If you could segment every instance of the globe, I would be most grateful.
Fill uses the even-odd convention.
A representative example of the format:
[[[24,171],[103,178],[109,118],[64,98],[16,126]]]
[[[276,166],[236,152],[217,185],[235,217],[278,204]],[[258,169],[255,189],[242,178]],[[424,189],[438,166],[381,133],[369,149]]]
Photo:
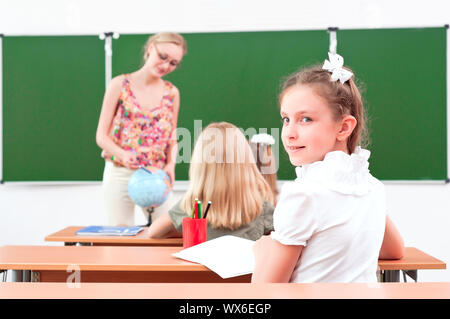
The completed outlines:
[[[135,204],[144,208],[149,207],[157,207],[164,203],[167,198],[170,191],[170,180],[167,174],[163,170],[156,168],[140,168],[130,177],[128,185],[128,191],[129,195]]]

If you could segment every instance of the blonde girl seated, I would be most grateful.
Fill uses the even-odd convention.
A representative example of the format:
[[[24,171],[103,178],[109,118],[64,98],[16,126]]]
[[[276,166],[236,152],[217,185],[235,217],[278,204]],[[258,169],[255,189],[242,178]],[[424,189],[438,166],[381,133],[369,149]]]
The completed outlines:
[[[297,180],[283,185],[274,214],[274,230],[270,236],[264,236],[254,244],[255,264],[252,282],[377,282],[376,274],[379,258],[402,258],[404,247],[402,237],[386,214],[386,197],[384,185],[370,174],[368,160],[371,152],[359,147],[365,127],[363,103],[351,71],[343,67],[342,56],[330,54],[330,61],[326,61],[323,66],[311,67],[294,74],[287,79],[280,95],[280,111],[282,122],[282,142],[292,164],[296,166]]]
[[[253,240],[257,239],[273,230],[272,218],[274,207],[274,196],[269,186],[257,168],[251,148],[243,133],[234,125],[226,122],[209,124],[201,133],[195,145],[189,170],[189,184],[188,189],[181,200],[171,209],[153,222],[149,229],[150,237],[157,238],[182,236],[182,222],[183,218],[190,216],[195,198],[203,203],[212,202],[207,215],[207,240],[226,235],[232,235]]]

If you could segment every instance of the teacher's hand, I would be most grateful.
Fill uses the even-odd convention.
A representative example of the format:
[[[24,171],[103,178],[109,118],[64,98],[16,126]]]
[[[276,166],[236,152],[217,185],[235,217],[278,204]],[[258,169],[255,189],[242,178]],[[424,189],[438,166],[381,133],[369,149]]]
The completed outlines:
[[[126,151],[123,151],[125,152],[121,155],[120,160],[125,167],[131,169],[138,169],[139,167],[136,155],[134,153]]]

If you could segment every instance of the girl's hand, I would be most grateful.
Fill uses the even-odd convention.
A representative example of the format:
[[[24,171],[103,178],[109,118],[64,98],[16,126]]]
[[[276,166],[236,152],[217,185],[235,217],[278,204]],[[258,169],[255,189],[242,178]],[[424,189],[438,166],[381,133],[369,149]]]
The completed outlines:
[[[124,166],[130,169],[138,169],[139,167],[136,155],[133,153],[126,151],[125,151],[120,158],[120,160]]]
[[[163,170],[166,172],[170,179],[171,186],[173,187],[173,186],[175,179],[175,164],[167,164],[164,168]]]

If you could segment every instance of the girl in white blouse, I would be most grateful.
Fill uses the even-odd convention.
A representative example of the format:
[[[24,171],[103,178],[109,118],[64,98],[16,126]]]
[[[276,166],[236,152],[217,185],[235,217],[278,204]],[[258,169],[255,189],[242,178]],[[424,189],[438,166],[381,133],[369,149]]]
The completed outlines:
[[[343,66],[343,57],[329,53],[330,61],[325,61],[324,65],[307,68],[292,75],[285,81],[280,96],[280,111],[283,124],[282,133],[282,142],[291,162],[296,168],[297,180],[284,184],[274,214],[274,232],[258,240],[254,246],[255,264],[252,282],[376,282],[378,259],[394,259],[403,257],[404,246],[402,237],[386,214],[385,192],[384,185],[370,174],[368,160],[371,153],[359,146],[365,137],[365,118],[362,100],[351,71]]]

